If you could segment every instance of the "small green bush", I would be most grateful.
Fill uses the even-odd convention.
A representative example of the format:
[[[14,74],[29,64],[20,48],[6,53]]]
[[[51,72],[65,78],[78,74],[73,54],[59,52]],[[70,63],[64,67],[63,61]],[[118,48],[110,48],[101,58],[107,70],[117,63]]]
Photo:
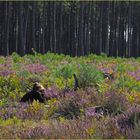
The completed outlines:
[[[66,87],[71,85],[71,82],[74,80],[69,80],[73,78],[73,75],[76,71],[76,67],[74,65],[70,64],[65,64],[67,65],[62,65],[58,68],[54,70],[54,76],[57,81],[58,81],[58,77],[61,81],[61,84],[62,82],[65,86]]]
[[[86,64],[83,63],[79,65],[78,68],[78,72],[79,86],[82,88],[93,86],[95,86],[102,83],[103,79],[103,74],[99,71],[93,66]]]
[[[115,82],[114,86],[116,87],[114,88],[120,89],[124,89],[122,90],[127,89],[130,91],[132,90],[139,91],[140,91],[140,83],[133,79],[127,76],[122,76],[124,77],[119,77]]]

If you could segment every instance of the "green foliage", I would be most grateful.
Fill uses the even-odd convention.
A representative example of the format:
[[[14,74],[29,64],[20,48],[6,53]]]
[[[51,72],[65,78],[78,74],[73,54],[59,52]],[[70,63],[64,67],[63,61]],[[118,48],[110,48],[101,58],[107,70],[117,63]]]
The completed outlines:
[[[47,119],[49,119],[49,116],[50,118],[57,109],[56,105],[55,107],[56,101],[55,97],[54,99],[49,100],[48,103],[47,115],[44,117]]]
[[[115,83],[114,86],[115,84],[116,88],[121,89],[128,89],[129,91],[133,90],[138,91],[140,91],[140,83],[135,80],[134,79],[127,76],[123,76],[123,77],[118,78]]]
[[[7,98],[4,98],[0,100],[0,107],[3,107],[7,105],[8,103],[8,102]],[[1,97],[2,97],[2,96],[1,95]]]
[[[58,84],[60,88],[64,87],[62,88],[69,86],[69,87],[73,87],[74,79],[73,80],[73,75],[76,71],[76,66],[72,64],[64,64],[66,65],[62,65],[55,69],[54,72],[53,78],[54,76],[53,80],[54,78],[57,86]]]
[[[0,57],[0,62],[1,66],[0,73],[0,125],[0,138],[73,138],[88,138],[86,139],[95,138],[133,138],[128,135],[128,127],[124,128],[124,132],[120,132],[121,128],[117,122],[116,118],[127,113],[130,106],[140,105],[140,93],[139,95],[140,87],[140,59],[127,59],[108,57],[104,54],[99,55],[91,54],[89,56],[75,57],[70,57],[69,55],[55,54],[49,52],[43,55],[34,51],[34,55],[26,55],[22,57],[15,53],[7,57]],[[55,95],[56,98],[46,101],[45,105],[35,101],[31,104],[20,104],[19,102],[22,96],[27,92],[32,89],[33,83],[37,81],[41,83],[47,89],[45,94],[47,94],[47,90],[50,95]],[[73,74],[75,73],[78,78],[80,88],[77,92],[72,90],[63,93],[63,90],[66,86],[73,90],[74,82]],[[96,106],[101,106],[108,110],[109,114],[110,115],[104,116],[91,111]],[[114,75],[114,79],[103,79],[103,73],[112,71]],[[85,117],[87,108],[91,108],[90,116]],[[35,67],[39,72],[33,71],[32,64],[40,64]],[[134,109],[129,111],[139,113],[139,107],[137,112]],[[137,137],[131,130],[129,130],[134,136],[134,138]],[[40,73],[40,68],[45,71]],[[134,122],[133,116],[130,121]],[[137,130],[134,126],[134,132]],[[115,123],[111,122],[115,120]]]
[[[63,66],[62,66],[57,69],[56,69],[55,73],[56,77],[63,77],[65,79],[71,78],[74,73],[74,68],[71,64],[67,64]]]
[[[5,57],[1,56],[0,57],[0,64],[3,64],[5,61]]]
[[[102,52],[101,54],[102,58],[107,58],[107,54],[106,54]]]
[[[87,64],[81,63],[83,64],[79,64],[78,69],[78,73],[79,85],[82,89],[83,88],[90,86],[95,86],[102,83],[103,79],[103,77],[102,73],[93,66]]]
[[[132,65],[124,63],[121,63],[117,66],[116,71],[121,74],[122,74],[128,71],[134,71],[135,69],[136,68]]]
[[[14,92],[16,90],[20,90],[21,86],[20,88],[20,85],[18,77],[14,76],[9,76],[5,77],[0,77],[0,93],[1,93],[3,97],[8,97],[10,93],[10,92]]]
[[[12,53],[12,58],[15,63],[16,63],[20,62],[22,58],[15,52]]]
[[[27,77],[31,74],[26,70],[21,71],[17,72],[17,75],[20,77]]]
[[[1,126],[6,127],[7,126],[16,125],[17,126],[21,124],[21,120],[17,119],[19,118],[14,117],[12,118],[10,118],[6,120],[5,121],[1,119],[0,122]]]

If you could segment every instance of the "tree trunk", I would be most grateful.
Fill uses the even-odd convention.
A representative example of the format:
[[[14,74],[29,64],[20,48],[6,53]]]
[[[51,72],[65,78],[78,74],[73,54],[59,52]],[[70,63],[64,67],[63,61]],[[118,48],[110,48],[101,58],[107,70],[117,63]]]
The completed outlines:
[[[9,33],[10,19],[10,14],[11,10],[10,12],[10,6],[11,2],[7,2],[5,3],[6,5],[5,18],[5,29],[4,27],[5,31],[4,37],[5,35],[4,44],[4,48],[3,51],[4,49],[4,54],[5,56],[9,55]]]

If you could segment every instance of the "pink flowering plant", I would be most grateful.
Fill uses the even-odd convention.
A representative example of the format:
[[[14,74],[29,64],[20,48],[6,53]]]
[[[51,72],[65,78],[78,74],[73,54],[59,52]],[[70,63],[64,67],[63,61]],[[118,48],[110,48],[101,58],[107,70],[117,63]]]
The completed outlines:
[[[100,55],[91,54],[87,56],[77,57],[73,57],[62,55],[54,54],[49,52],[43,55],[36,52],[34,55],[26,55],[22,57],[15,53],[7,57],[0,57],[0,138],[3,139],[74,139],[123,139],[135,139],[140,138],[140,93],[139,95],[140,87],[140,59],[128,58],[118,58],[108,57],[104,54]],[[40,82],[45,88],[44,97],[47,99],[44,104],[34,100],[32,104],[24,103],[20,103],[20,99],[28,92],[31,90],[35,82]],[[74,79],[73,74],[77,75],[78,82],[78,86],[77,90],[74,90]],[[113,74],[113,78],[109,78],[104,76],[105,73],[109,74]]]

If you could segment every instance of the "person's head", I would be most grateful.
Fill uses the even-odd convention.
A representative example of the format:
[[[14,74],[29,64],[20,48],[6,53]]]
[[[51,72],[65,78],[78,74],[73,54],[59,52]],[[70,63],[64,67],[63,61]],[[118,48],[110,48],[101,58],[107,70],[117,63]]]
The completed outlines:
[[[45,92],[45,87],[44,89],[43,85],[39,84],[41,83],[35,82],[35,84],[33,86],[33,91],[37,91],[42,93]]]

